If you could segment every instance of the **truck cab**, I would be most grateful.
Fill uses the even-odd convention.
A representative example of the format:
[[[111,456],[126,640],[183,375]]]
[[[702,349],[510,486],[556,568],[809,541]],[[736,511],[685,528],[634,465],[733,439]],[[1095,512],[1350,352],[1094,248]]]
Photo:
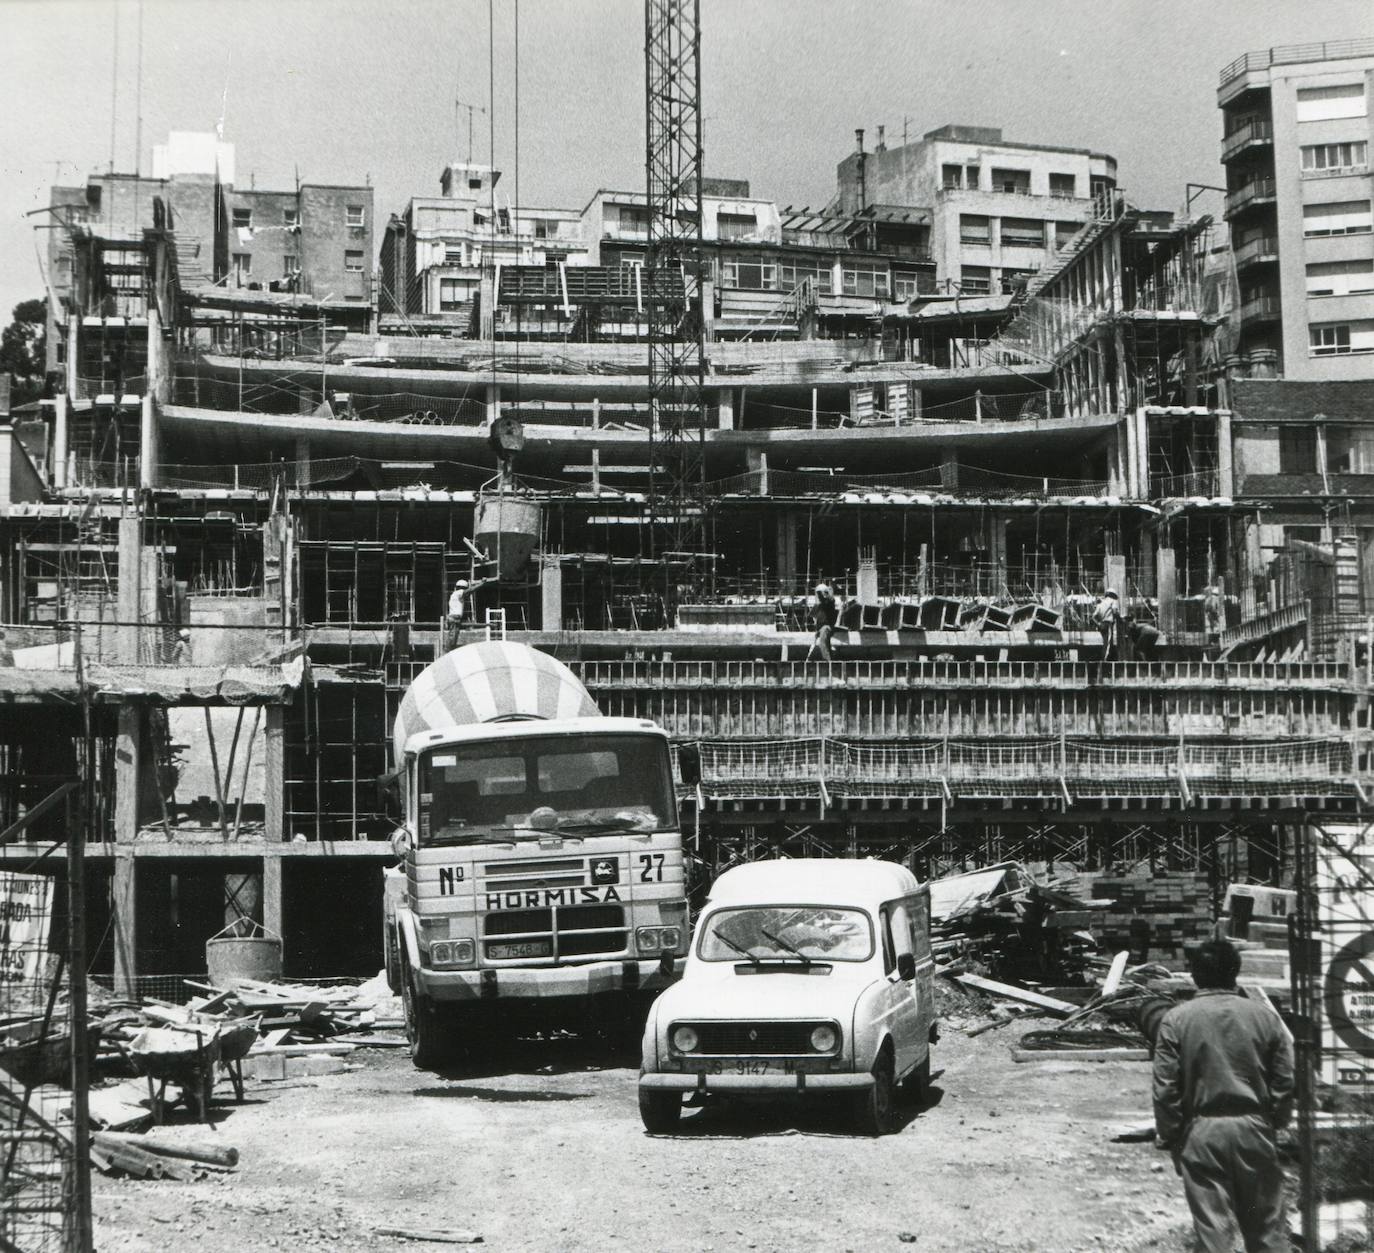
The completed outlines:
[[[540,717],[569,707],[566,699],[537,700],[536,683],[508,682],[508,694],[491,705],[492,718],[476,724],[438,711],[422,674],[414,686],[430,715],[417,730],[404,702],[397,726],[402,822],[392,839],[401,863],[386,875],[385,911],[387,967],[392,986],[403,998],[413,1058],[422,1068],[437,1066],[526,1022],[543,1023],[575,1017],[612,1024],[621,1018],[636,1035],[649,999],[675,979],[687,941],[686,884],[668,737],[653,722],[604,716],[575,707],[573,717]],[[486,692],[495,688],[491,675],[516,646],[500,643],[481,669]],[[542,655],[530,665],[576,684],[560,663]],[[476,671],[471,656],[448,665],[471,681]],[[450,657],[494,646],[479,644],[455,651]]]
[[[682,980],[659,997],[650,1011],[642,1042],[639,1099],[642,1121],[649,1132],[669,1132],[679,1119],[683,1095],[744,1094],[790,1098],[810,1093],[837,1093],[849,1098],[859,1128],[877,1136],[892,1130],[896,1089],[919,1098],[930,1080],[930,1045],[935,1040],[934,967],[929,935],[929,890],[901,865],[876,861],[798,859],[758,862],[729,870],[716,881],[694,932]]]

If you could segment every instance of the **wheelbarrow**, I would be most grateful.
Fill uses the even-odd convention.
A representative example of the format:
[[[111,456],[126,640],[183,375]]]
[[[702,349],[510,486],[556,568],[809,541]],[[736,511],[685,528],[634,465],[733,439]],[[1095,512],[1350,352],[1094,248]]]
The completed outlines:
[[[167,1111],[178,1103],[185,1104],[200,1122],[207,1122],[215,1075],[215,1067],[222,1057],[219,1027],[193,1024],[146,1028],[129,1042],[128,1053],[138,1073],[147,1078],[150,1104],[154,1122],[161,1124]],[[165,1094],[169,1083],[181,1090],[177,1100],[168,1101]]]

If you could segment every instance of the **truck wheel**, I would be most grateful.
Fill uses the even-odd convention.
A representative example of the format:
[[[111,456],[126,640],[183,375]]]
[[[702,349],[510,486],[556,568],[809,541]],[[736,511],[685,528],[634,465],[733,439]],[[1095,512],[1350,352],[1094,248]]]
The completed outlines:
[[[891,1051],[885,1046],[874,1063],[872,1074],[874,1082],[871,1087],[858,1094],[855,1107],[855,1123],[860,1133],[878,1138],[891,1130],[894,1101],[894,1065]]]
[[[418,1069],[431,1070],[441,1067],[448,1058],[450,1045],[442,1029],[439,1012],[429,999],[415,992],[412,974],[408,970],[403,973],[403,1004],[407,1038],[413,1063]]]
[[[645,1130],[652,1134],[667,1134],[672,1132],[678,1124],[682,1107],[681,1092],[650,1089],[640,1086],[638,1090],[638,1100],[641,1119]]]

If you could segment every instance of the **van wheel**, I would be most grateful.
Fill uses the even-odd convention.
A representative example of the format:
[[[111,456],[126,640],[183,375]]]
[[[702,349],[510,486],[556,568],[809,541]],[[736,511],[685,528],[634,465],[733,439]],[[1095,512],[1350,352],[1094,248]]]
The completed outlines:
[[[645,1130],[652,1134],[667,1134],[672,1132],[678,1124],[682,1108],[681,1092],[650,1089],[640,1086],[638,1090],[638,1100],[641,1119]]]
[[[928,1098],[931,1066],[928,1052],[926,1058],[901,1082],[901,1094],[903,1098],[918,1106],[923,1106]]]
[[[878,1137],[888,1133],[892,1128],[895,1089],[894,1064],[891,1050],[885,1045],[874,1064],[872,1074],[874,1082],[871,1087],[860,1093],[856,1100],[855,1121],[860,1134]]]

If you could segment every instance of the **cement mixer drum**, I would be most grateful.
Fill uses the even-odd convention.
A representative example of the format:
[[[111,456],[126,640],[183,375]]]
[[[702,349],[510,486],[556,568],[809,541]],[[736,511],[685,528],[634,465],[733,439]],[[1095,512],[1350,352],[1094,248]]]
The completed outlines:
[[[507,718],[561,719],[601,716],[598,707],[576,676],[556,658],[522,644],[502,641],[485,641],[464,646],[446,653],[419,674],[404,695],[393,726],[394,764],[400,764],[407,739],[419,732],[484,723]]]
[[[514,579],[524,571],[539,540],[541,515],[538,502],[520,493],[509,490],[503,491],[484,490],[479,496],[475,507],[474,540],[497,565],[500,579]]]

